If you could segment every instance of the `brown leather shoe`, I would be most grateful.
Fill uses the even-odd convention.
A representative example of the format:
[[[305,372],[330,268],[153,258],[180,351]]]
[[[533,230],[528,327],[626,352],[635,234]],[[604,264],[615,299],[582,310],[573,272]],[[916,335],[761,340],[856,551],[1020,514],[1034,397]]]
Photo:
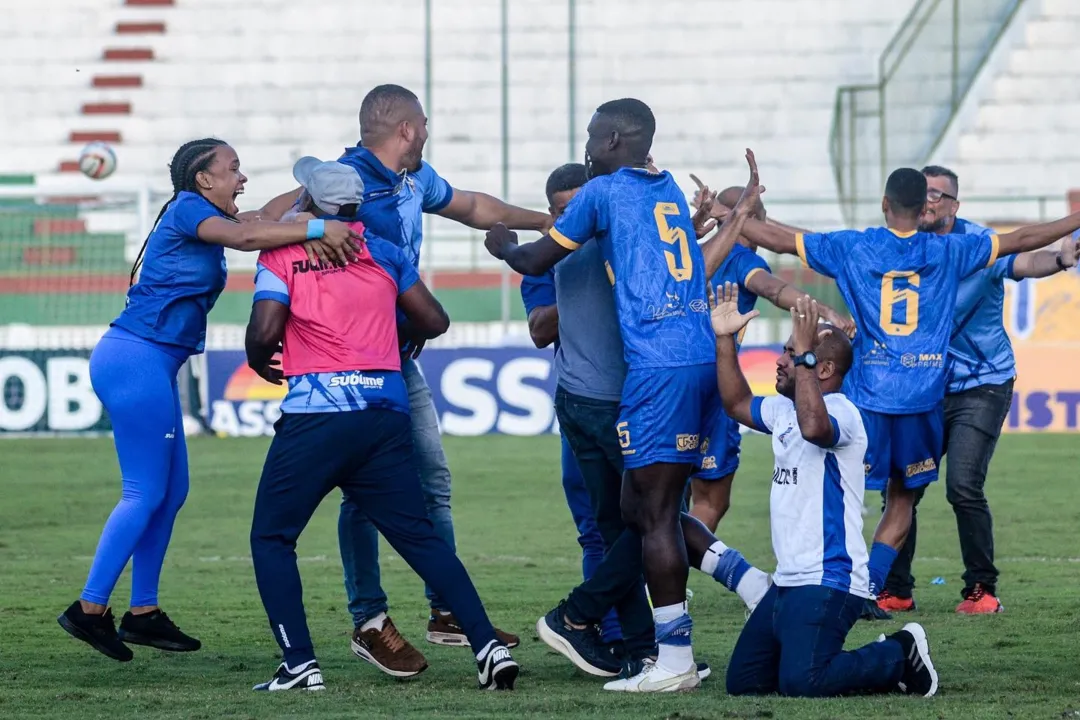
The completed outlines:
[[[426,637],[427,641],[433,644],[447,646],[469,646],[469,641],[463,630],[452,613],[444,613],[440,611],[432,610],[429,621]],[[520,637],[496,628],[497,640],[509,648],[514,648],[520,645]]]
[[[373,628],[366,631],[356,628],[351,641],[351,647],[354,654],[372,664],[384,673],[397,678],[409,678],[418,675],[428,667],[425,657],[401,635],[390,618],[386,617],[381,630]]]

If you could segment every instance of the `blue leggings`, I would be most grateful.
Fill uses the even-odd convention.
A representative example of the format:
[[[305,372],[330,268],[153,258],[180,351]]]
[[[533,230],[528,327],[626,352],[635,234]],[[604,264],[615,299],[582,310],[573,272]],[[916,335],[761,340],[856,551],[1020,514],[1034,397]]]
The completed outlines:
[[[185,501],[189,487],[188,464],[176,375],[186,356],[176,348],[170,348],[140,338],[114,327],[99,341],[89,361],[92,386],[110,415],[122,479],[122,497],[104,526],[81,600],[106,605],[117,581],[129,559],[133,559],[131,607],[158,605],[159,577],[177,513]]]

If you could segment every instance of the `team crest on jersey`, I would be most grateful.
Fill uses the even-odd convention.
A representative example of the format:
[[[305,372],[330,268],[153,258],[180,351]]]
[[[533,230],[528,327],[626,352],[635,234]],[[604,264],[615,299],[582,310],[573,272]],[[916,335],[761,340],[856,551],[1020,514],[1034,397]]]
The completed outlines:
[[[864,365],[873,365],[886,366],[890,364],[887,345],[874,340],[871,347],[862,357],[862,361]]]
[[[699,446],[699,434],[678,434],[676,437],[676,449],[681,452],[696,450]]]
[[[777,436],[777,438],[782,446],[786,447],[789,438],[794,429],[794,426],[790,426]]]

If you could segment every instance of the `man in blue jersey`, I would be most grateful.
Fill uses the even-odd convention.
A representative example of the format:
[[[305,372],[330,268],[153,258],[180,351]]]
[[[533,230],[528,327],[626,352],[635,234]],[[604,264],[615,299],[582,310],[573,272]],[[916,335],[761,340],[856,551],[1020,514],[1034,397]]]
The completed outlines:
[[[656,124],[650,108],[636,99],[621,99],[600,105],[589,124],[585,161],[591,178],[546,236],[520,247],[514,234],[499,224],[487,234],[486,245],[490,253],[523,274],[540,275],[592,238],[599,245],[611,276],[628,370],[623,389],[617,428],[626,474],[622,489],[622,510],[629,527],[609,551],[602,568],[624,557],[640,557],[653,602],[658,657],[634,677],[608,683],[606,690],[654,692],[696,688],[700,683],[691,648],[691,621],[684,607],[688,562],[679,511],[688,476],[701,461],[700,448],[720,407],[712,370],[715,360],[705,292],[705,262],[685,198],[669,173],[656,173],[645,168]],[[742,201],[719,231],[729,249],[759,191],[755,171]],[[537,630],[543,635],[546,618],[540,619]]]
[[[776,397],[754,397],[738,363],[734,337],[758,312],[742,313],[733,283],[726,283],[711,314],[717,348],[717,377],[726,412],[737,421],[771,435],[775,461],[770,498],[770,522],[777,567],[772,586],[745,624],[728,665],[727,690],[732,695],[778,694],[803,697],[827,697],[853,693],[901,691],[926,696],[935,695],[938,680],[923,627],[912,622],[895,634],[854,651],[843,652],[844,642],[870,592],[867,549],[861,533],[867,438],[860,412],[840,390],[852,362],[852,348],[846,336],[832,325],[820,324],[817,303],[808,297],[799,298],[791,312],[793,332],[777,362]]]
[[[583,575],[586,580],[591,577],[604,556],[605,544],[597,524],[589,491],[565,431],[561,429],[561,463],[563,488],[578,534],[578,541],[583,551]],[[556,271],[554,267],[541,276],[524,276],[521,285],[521,292],[526,311],[530,336],[537,348],[553,346],[558,357],[560,348],[560,320],[556,291]],[[558,219],[578,190],[588,181],[585,166],[579,163],[568,163],[554,170],[547,179],[545,191],[552,219]],[[601,639],[608,646],[621,642],[622,635],[617,616],[613,609],[605,616],[600,628]],[[594,386],[603,384],[603,379],[595,378],[598,368],[588,368],[595,374],[590,383]],[[608,328],[595,328],[592,333],[604,333]],[[621,353],[616,360],[618,366],[622,366]],[[620,386],[624,368],[619,373],[618,382]],[[610,288],[602,289],[610,295]]]
[[[711,432],[708,446],[703,448],[702,468],[692,478],[692,503],[690,514],[702,522],[713,533],[730,506],[731,489],[740,458],[741,434],[739,424],[722,412]],[[805,293],[772,274],[768,263],[759,255],[751,242],[741,235],[710,280],[711,287],[718,287],[729,281],[736,286],[740,313],[750,313],[760,296],[782,310],[790,310]],[[819,307],[823,318],[848,332],[853,329],[853,324],[834,310],[819,302]],[[715,200],[725,207],[733,207],[742,195],[743,187],[730,187],[718,194]],[[760,198],[751,215],[762,222],[767,218],[765,208]],[[736,339],[736,347],[741,344],[745,326]]]
[[[997,592],[998,570],[994,563],[993,523],[984,490],[987,472],[1003,424],[1010,410],[1016,368],[1011,344],[1003,323],[1004,281],[1044,277],[1076,267],[1078,246],[1074,238],[1064,242],[1061,250],[1044,250],[999,258],[993,265],[964,280],[959,287],[947,360],[947,385],[944,409],[944,447],[949,457],[945,476],[946,496],[955,513],[965,573],[958,614],[982,614],[999,612],[1002,608]],[[929,166],[922,170],[928,184],[928,201],[919,230],[940,235],[952,234],[991,235],[993,231],[957,216],[960,206],[957,174],[945,167]],[[886,611],[901,612],[915,609],[911,564],[915,551],[917,520],[914,509],[911,530],[895,561],[877,602]]]
[[[426,115],[416,95],[404,87],[389,84],[375,87],[363,99],[359,114],[361,144],[347,149],[339,161],[356,169],[366,188],[357,217],[369,230],[401,247],[408,259],[418,268],[421,250],[424,214],[436,214],[484,231],[499,222],[519,230],[544,230],[552,222],[547,214],[512,206],[486,194],[454,188],[421,158],[428,136]],[[404,639],[387,616],[388,602],[380,581],[377,532],[366,516],[347,496],[341,506],[339,537],[345,572],[345,584],[355,627],[351,645],[354,653],[394,677],[410,677],[427,665],[422,655]],[[455,543],[450,503],[451,477],[443,447],[431,391],[415,361],[423,347],[423,338],[410,338],[407,323],[401,329],[403,345],[409,354],[401,368],[409,389],[413,437],[427,509],[440,536],[452,547]],[[467,638],[447,606],[429,587],[425,589],[431,608],[426,639],[436,645],[467,646]],[[270,201],[262,213],[275,220],[301,193],[297,190]],[[512,648],[519,644],[519,637],[500,631],[500,639]]]
[[[944,434],[943,404],[946,387],[946,364],[957,294],[962,280],[997,262],[997,258],[1041,248],[1080,228],[1080,212],[1055,222],[1024,227],[1005,235],[934,235],[917,231],[927,203],[927,180],[921,172],[905,167],[890,174],[882,203],[887,227],[819,234],[803,233],[749,219],[741,231],[755,243],[777,253],[797,254],[809,268],[835,279],[858,329],[854,342],[855,362],[847,380],[846,393],[862,412],[869,440],[867,456],[867,489],[887,491],[886,508],[876,532],[869,562],[872,594],[882,592],[886,576],[909,531],[917,491],[937,479]]]

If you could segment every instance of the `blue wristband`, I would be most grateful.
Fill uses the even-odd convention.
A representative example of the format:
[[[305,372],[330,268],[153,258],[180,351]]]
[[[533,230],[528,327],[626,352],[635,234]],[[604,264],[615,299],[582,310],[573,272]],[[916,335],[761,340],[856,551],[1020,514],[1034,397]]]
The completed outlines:
[[[322,219],[312,219],[307,222],[307,231],[306,238],[309,240],[322,238],[325,230],[325,221]]]

